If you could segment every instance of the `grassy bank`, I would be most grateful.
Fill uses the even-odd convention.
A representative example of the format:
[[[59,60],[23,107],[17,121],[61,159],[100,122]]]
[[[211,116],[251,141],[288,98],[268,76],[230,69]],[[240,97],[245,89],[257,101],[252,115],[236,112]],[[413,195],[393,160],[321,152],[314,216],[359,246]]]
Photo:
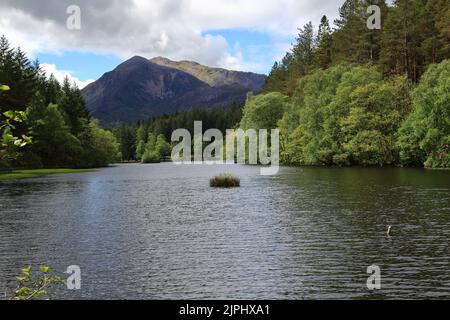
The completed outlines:
[[[16,170],[11,172],[5,173],[0,173],[0,181],[2,180],[25,179],[30,178],[34,178],[48,175],[57,174],[81,173],[86,172],[92,172],[96,170],[90,169],[37,169],[35,170]]]

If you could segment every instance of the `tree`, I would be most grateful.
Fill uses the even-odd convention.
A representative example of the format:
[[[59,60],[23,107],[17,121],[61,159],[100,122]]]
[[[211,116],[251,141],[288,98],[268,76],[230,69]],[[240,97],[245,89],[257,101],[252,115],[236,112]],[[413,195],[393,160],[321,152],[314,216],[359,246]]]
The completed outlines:
[[[161,157],[162,158],[169,157],[171,154],[171,147],[169,143],[166,140],[164,136],[165,135],[160,134],[159,136],[158,134],[157,140],[155,145],[155,149],[157,152]]]
[[[366,66],[351,68],[347,66],[336,66],[327,70],[320,70],[305,77],[300,81],[293,101],[293,105],[279,122],[282,136],[282,158],[294,164],[307,165],[352,165],[379,166],[395,164],[398,158],[395,146],[395,136],[399,126],[410,110],[409,93],[409,83],[406,79],[401,77],[384,81],[381,73],[374,66]]]
[[[121,147],[122,161],[129,161],[136,160],[136,132],[133,127],[124,124],[120,124],[113,129],[113,133],[120,144]]]
[[[387,15],[387,6],[385,0],[376,1],[362,0],[346,0],[339,10],[340,17],[334,21],[338,28],[334,34],[334,54],[333,61],[335,64],[345,62],[363,64],[370,62],[374,62],[378,61],[380,49],[380,38],[383,30],[372,30],[367,27],[367,20],[369,16],[367,13],[367,9],[370,5],[375,4],[379,6],[381,10],[382,26],[383,28],[384,19]]]
[[[331,113],[330,105],[335,97],[339,85],[344,74],[350,70],[350,67],[343,65],[339,65],[326,70],[319,70],[312,74],[307,76],[300,80],[292,101],[292,105],[284,115],[280,122],[281,146],[282,159],[288,163],[312,165],[325,164],[331,165],[333,162],[332,156],[338,151],[337,138],[335,133],[337,125],[332,122],[338,115],[338,111]]]
[[[41,96],[37,94],[33,101],[27,110],[27,115],[32,133],[34,137],[34,143],[30,146],[29,151],[38,157],[36,161],[33,165],[48,167],[63,167],[72,165],[75,163],[78,156],[83,151],[79,140],[75,136],[71,134],[57,105],[53,104],[45,105],[45,99]]]
[[[89,122],[89,126],[93,139],[93,143],[92,148],[95,153],[95,157],[92,163],[89,164],[89,166],[98,167],[104,167],[121,159],[120,145],[115,137],[112,132],[102,129],[99,125],[98,120],[92,120]]]
[[[0,116],[1,136],[3,140],[1,149],[2,159],[8,159],[8,165],[33,168],[45,166],[52,167],[78,167],[101,166],[105,165],[116,159],[118,152],[115,148],[119,145],[111,133],[99,128],[98,123],[92,121],[84,101],[81,91],[66,78],[62,87],[53,75],[47,76],[41,69],[38,62],[31,63],[21,49],[12,49],[5,37],[0,37],[0,83],[7,83],[11,88],[8,94],[0,93]],[[27,135],[30,128],[35,138],[35,143],[28,147],[19,149],[12,146],[21,146],[30,142]],[[25,114],[29,121],[23,121]],[[135,147],[128,147],[125,151]]]
[[[269,130],[277,128],[277,123],[282,117],[287,106],[288,98],[280,93],[270,93],[263,95],[255,96],[250,93],[247,97],[247,101],[244,107],[242,121],[241,119],[240,127],[245,130],[250,129],[265,129]]]
[[[450,96],[449,92],[450,82],[450,60],[446,60],[438,64],[432,65],[423,76],[419,84],[412,94],[413,110],[399,131],[398,146],[400,150],[400,156],[403,165],[408,165],[423,166],[435,168],[450,168]]]
[[[27,58],[25,54],[20,48],[16,49],[10,48],[10,44],[3,35],[0,39],[0,83],[8,84],[11,89],[6,94],[0,95],[0,122],[4,116],[4,112],[8,111],[23,112],[29,104],[38,88],[38,73],[39,67],[37,64],[33,65]],[[26,122],[16,123],[16,127],[12,130],[15,136],[27,135],[28,130]]]
[[[146,143],[142,140],[141,139],[138,143],[136,150],[136,159],[140,161],[141,161],[143,156],[145,152],[145,147]]]
[[[418,81],[429,63],[435,62],[438,48],[438,42],[436,38],[437,32],[432,15],[427,8],[424,0],[396,0],[394,8],[391,8],[385,24],[385,28],[382,38],[381,63],[386,74],[406,74],[414,83]]]
[[[328,68],[332,64],[332,59],[333,41],[332,32],[330,27],[328,18],[325,16],[323,16],[320,23],[318,33],[315,41],[317,48],[314,59],[314,64],[318,67],[324,69]]]
[[[83,97],[81,92],[75,84],[71,84],[67,76],[64,80],[62,87],[61,97],[59,101],[59,107],[63,114],[72,134],[77,135],[82,131],[82,123],[84,119],[90,119],[90,115],[85,104]]]
[[[435,23],[435,29],[437,32],[433,37],[434,46],[431,48],[435,50],[432,52],[432,62],[437,63],[446,58],[450,57],[450,7],[447,0],[427,0],[427,8],[429,12],[433,15],[434,25]]]

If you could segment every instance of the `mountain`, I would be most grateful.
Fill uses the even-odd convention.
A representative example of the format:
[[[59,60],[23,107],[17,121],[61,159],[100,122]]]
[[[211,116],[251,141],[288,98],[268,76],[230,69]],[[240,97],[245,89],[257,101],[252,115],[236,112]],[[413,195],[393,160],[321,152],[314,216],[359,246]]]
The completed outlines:
[[[114,124],[119,122],[132,123],[155,116],[195,108],[224,108],[234,105],[244,103],[248,92],[260,93],[267,76],[252,73],[240,72],[207,67],[194,62],[184,61],[176,62],[160,57],[149,60],[142,57],[136,56],[119,65],[116,69],[103,75],[100,79],[84,88],[83,92],[88,108],[94,117],[100,120],[102,124]]]
[[[152,62],[160,65],[177,69],[188,73],[213,87],[218,87],[228,85],[238,84],[246,88],[250,88],[253,91],[260,91],[265,82],[266,77],[261,75],[248,72],[244,72],[232,71],[224,69],[207,67],[196,62],[186,61],[175,62],[163,57],[158,57],[150,60]]]

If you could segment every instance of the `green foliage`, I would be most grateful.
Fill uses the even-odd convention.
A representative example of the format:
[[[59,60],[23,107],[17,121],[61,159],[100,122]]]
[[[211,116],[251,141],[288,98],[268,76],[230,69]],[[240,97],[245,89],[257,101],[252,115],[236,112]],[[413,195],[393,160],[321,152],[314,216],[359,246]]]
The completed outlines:
[[[137,150],[136,141],[136,132],[133,127],[122,124],[117,125],[112,131],[117,140],[120,145],[120,152],[122,157],[122,161],[132,161],[136,160],[136,148]],[[142,153],[141,156],[142,158]]]
[[[214,109],[210,110],[200,109],[196,109],[185,111],[179,111],[175,113],[156,117],[145,121],[142,121],[136,125],[120,125],[113,130],[116,137],[120,142],[122,151],[122,160],[127,161],[134,160],[141,161],[146,151],[146,146],[150,133],[153,138],[155,147],[158,137],[160,142],[159,152],[162,158],[170,156],[171,152],[167,152],[171,145],[166,142],[171,140],[171,136],[174,130],[182,128],[189,130],[193,136],[194,128],[194,121],[201,121],[203,124],[203,130],[214,129],[218,129],[224,132],[228,129],[232,129],[238,124],[242,117],[242,108],[238,107],[234,107],[226,109]],[[156,153],[153,153],[152,158],[148,153],[146,159],[158,158]],[[161,135],[165,138],[165,143],[162,143]]]
[[[431,66],[422,78],[419,84],[412,94],[413,100],[413,110],[401,128],[399,133],[398,144],[400,151],[401,160],[403,165],[422,165],[433,168],[450,168],[450,162],[450,60],[445,60],[439,64]]]
[[[395,136],[399,126],[410,110],[409,91],[409,83],[405,78],[401,77],[388,80],[383,80],[381,73],[373,66],[349,68],[348,66],[337,66],[324,71],[319,71],[302,79],[299,84],[293,100],[294,106],[289,108],[279,123],[282,139],[282,159],[286,162],[301,165],[348,165],[381,166],[395,164],[398,157],[395,147]]]
[[[250,129],[266,129],[268,130],[277,128],[277,123],[282,117],[287,107],[288,99],[289,98],[279,93],[270,93],[256,96],[249,94],[243,111],[243,117],[240,123],[240,127],[245,130]]]
[[[121,158],[120,150],[120,146],[112,132],[100,128],[99,124],[97,120],[91,120],[83,131],[87,133],[82,141],[85,155],[84,158],[88,160],[86,162],[80,161],[83,167],[104,167],[111,163],[119,162]]]
[[[317,34],[312,42],[314,31],[311,23],[306,24],[303,29],[299,29],[299,35],[292,48],[281,61],[274,64],[264,87],[264,93],[273,92],[279,92],[292,97],[299,79],[320,69],[324,69],[345,63],[360,65],[371,63],[379,66],[385,76],[407,75],[410,80],[417,83],[429,64],[439,62],[450,57],[450,9],[446,0],[396,0],[392,6],[388,6],[385,0],[346,0],[339,10],[339,18],[335,20],[336,29],[332,30],[326,16],[322,17]],[[381,29],[369,29],[366,23],[370,15],[366,8],[375,3],[381,10]]]
[[[315,43],[310,47],[311,24],[301,29],[297,41],[281,62],[276,62],[266,82],[265,92],[280,92],[292,98],[278,124],[281,135],[281,160],[285,163],[301,165],[351,165],[378,166],[403,164],[411,166],[448,167],[450,138],[449,109],[449,64],[448,60],[432,67],[424,74],[430,64],[437,63],[450,58],[450,8],[446,0],[398,0],[388,7],[386,1],[346,0],[339,10],[339,18],[335,21],[336,29],[331,32],[327,17],[322,17]],[[370,30],[366,24],[368,16],[367,7],[375,3],[381,8],[382,30]],[[414,87],[409,81],[416,84],[422,78],[418,86],[411,94]]]
[[[54,76],[47,77],[41,70],[38,64],[31,64],[25,54],[19,49],[11,49],[5,37],[0,37],[0,83],[7,83],[12,88],[6,93],[2,91],[10,88],[3,85],[0,91],[0,138],[2,142],[0,153],[0,167],[11,166],[31,168],[42,167],[93,167],[104,166],[118,160],[119,148],[117,140],[110,132],[100,129],[97,123],[91,119],[80,90],[66,78],[62,86],[58,82]],[[29,130],[33,136],[33,144],[30,145],[31,139],[27,137]],[[124,151],[129,152],[130,147]]]
[[[155,147],[156,152],[164,158],[170,156],[171,154],[171,146],[166,140],[164,136],[165,135],[159,135],[157,138],[156,142]]]
[[[78,155],[83,151],[79,139],[70,133],[69,127],[65,123],[64,118],[57,105],[53,104],[45,105],[43,100],[36,96],[35,102],[28,108],[27,113],[31,130],[35,140],[33,145],[29,149],[30,152],[35,154],[40,158],[39,163],[44,163],[48,167],[56,167],[63,166],[67,164],[73,165]]]
[[[397,0],[394,7],[389,10],[382,38],[382,49],[380,61],[385,73],[390,74],[407,74],[412,81],[417,82],[430,63],[436,62],[442,60],[442,56],[438,54],[438,48],[442,45],[438,39],[439,35],[435,27],[434,17],[428,9],[426,5],[426,1],[420,0]]]
[[[141,139],[138,143],[136,150],[136,159],[142,159],[143,156],[145,152],[146,143],[142,140]]]
[[[289,107],[279,123],[281,138],[281,159],[285,162],[295,164],[306,164],[310,165],[323,163],[328,164],[332,164],[332,156],[337,150],[337,144],[333,141],[335,134],[336,124],[334,124],[337,113],[333,115],[330,104],[336,96],[336,92],[343,76],[350,68],[347,66],[337,66],[325,71],[321,70],[309,76],[307,76],[299,82],[291,107]]]
[[[59,276],[54,275],[53,271],[49,267],[45,266],[41,266],[37,274],[32,274],[32,269],[30,265],[29,267],[22,269],[22,275],[15,278],[17,282],[17,287],[14,291],[13,300],[32,300],[41,298],[48,295],[48,289],[57,284],[66,284]]]
[[[155,150],[146,150],[142,158],[141,162],[144,163],[160,163],[161,161],[161,155]]]
[[[26,119],[25,113],[21,111],[7,111],[3,113],[3,118],[4,119],[0,118],[0,171],[4,170],[9,168],[11,162],[16,159],[19,155],[18,150],[24,147],[32,142],[31,138],[24,134],[20,138],[15,136],[13,132],[16,128],[17,124],[23,123]],[[0,85],[0,91],[9,91],[11,87],[4,85]]]
[[[90,121],[90,115],[86,107],[81,91],[74,85],[70,84],[69,79],[66,77],[64,80],[60,96],[58,99],[58,105],[61,112],[64,117],[64,119],[70,129],[71,133],[75,135],[80,134],[83,129],[83,123],[86,119]]]
[[[171,148],[170,144],[166,141],[165,136],[161,134],[156,137],[154,134],[150,134],[147,139],[147,142],[144,146],[144,142],[140,141],[138,145],[137,154],[138,156],[142,154],[141,159],[141,163],[158,163],[165,158],[171,156]]]

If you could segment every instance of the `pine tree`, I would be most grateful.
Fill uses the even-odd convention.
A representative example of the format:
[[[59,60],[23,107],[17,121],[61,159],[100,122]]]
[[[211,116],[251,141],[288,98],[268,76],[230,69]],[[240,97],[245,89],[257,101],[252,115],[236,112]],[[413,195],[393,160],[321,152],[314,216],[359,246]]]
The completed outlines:
[[[340,18],[335,21],[337,28],[334,34],[334,63],[347,62],[361,64],[369,62],[375,62],[379,60],[380,45],[382,30],[372,30],[367,27],[367,20],[369,17],[367,10],[370,5],[375,4],[379,6],[381,10],[381,21],[383,26],[384,19],[387,15],[387,6],[385,0],[374,1],[364,0],[347,0],[339,10]]]
[[[316,38],[316,43],[317,49],[315,53],[314,61],[316,66],[320,68],[326,69],[326,68],[330,67],[332,60],[332,50],[333,42],[332,31],[330,27],[328,18],[325,16],[323,16],[320,23],[317,37]]]
[[[446,58],[450,57],[450,6],[447,0],[428,0],[426,5],[428,10],[433,17],[436,33],[432,36],[434,44],[432,48],[432,62],[434,63],[439,62]]]
[[[381,63],[386,74],[406,74],[413,82],[417,82],[424,71],[427,65],[435,59],[436,49],[437,44],[434,36],[437,32],[435,26],[432,15],[426,8],[425,0],[396,0],[395,5],[390,11],[386,22],[382,40]]]
[[[75,84],[71,84],[67,76],[64,80],[62,87],[62,96],[59,102],[59,109],[63,112],[66,122],[69,126],[72,134],[78,135],[83,129],[83,122],[90,119],[90,116],[81,92]]]

